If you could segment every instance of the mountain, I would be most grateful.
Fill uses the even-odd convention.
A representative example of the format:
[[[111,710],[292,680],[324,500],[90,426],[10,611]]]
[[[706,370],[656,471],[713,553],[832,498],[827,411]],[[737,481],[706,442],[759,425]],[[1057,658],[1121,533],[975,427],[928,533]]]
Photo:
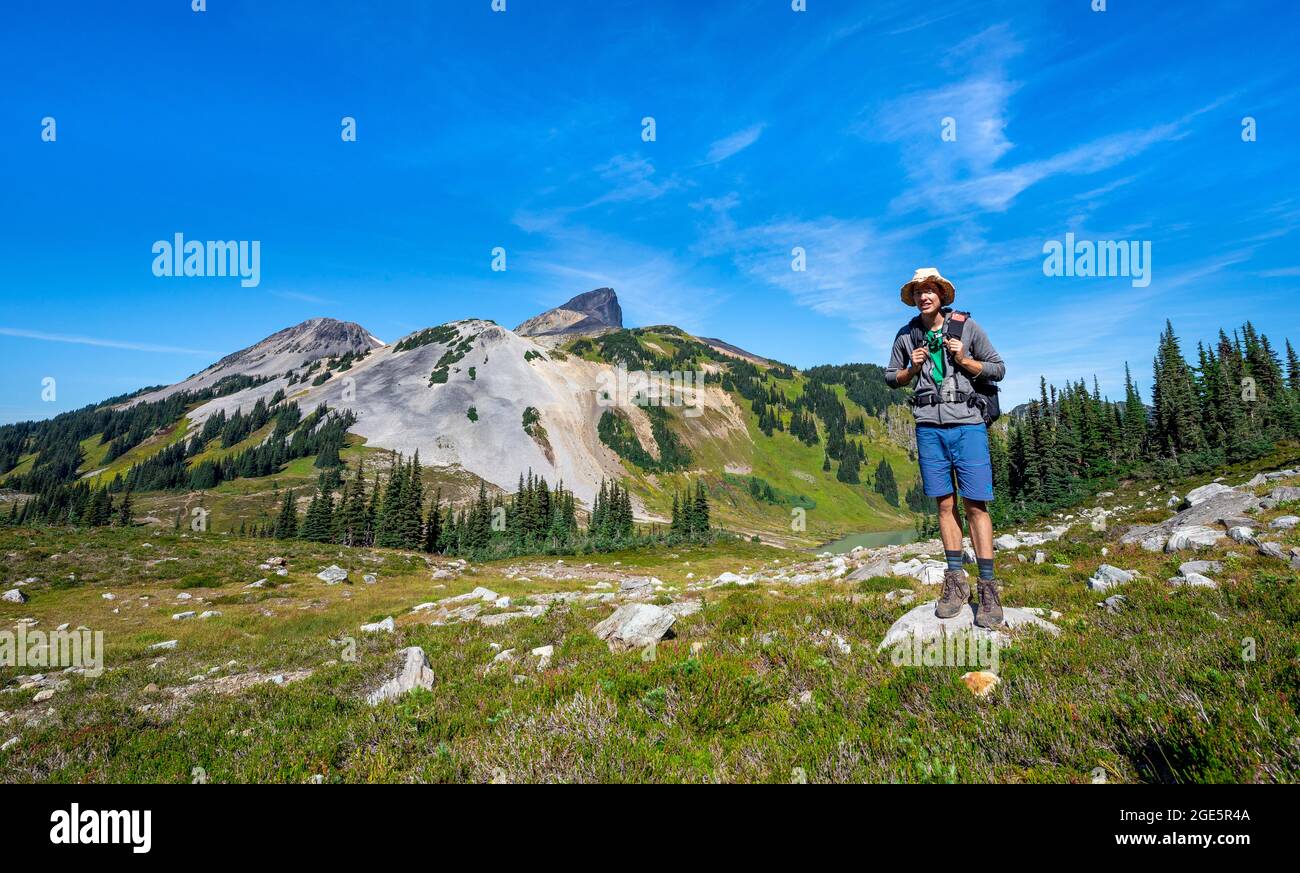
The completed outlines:
[[[525,321],[515,328],[514,333],[528,337],[594,334],[623,327],[622,312],[614,290],[610,288],[600,288],[576,296],[563,304]]]
[[[310,373],[295,367],[271,380],[209,401],[190,412],[191,429],[200,427],[211,415],[251,409],[260,398],[269,401],[280,389],[307,414],[324,403],[330,409],[351,411],[358,418],[349,431],[365,438],[367,445],[412,454],[418,450],[422,463],[434,467],[463,469],[501,489],[513,490],[519,475],[530,469],[554,483],[561,480],[585,505],[591,503],[603,480],[626,476],[618,455],[599,440],[598,425],[605,408],[598,401],[598,387],[617,383],[613,365],[557,351],[488,321],[469,319],[422,330],[375,350],[343,372],[326,368]],[[701,415],[716,420],[717,433],[745,434],[744,415],[719,387],[700,391]],[[632,405],[618,409],[644,444],[654,446],[652,423],[643,409]],[[540,426],[525,428],[525,411],[532,408]]]
[[[621,481],[628,487],[635,515],[644,522],[666,523],[676,494],[703,482],[710,489],[719,523],[776,541],[823,542],[850,530],[911,528],[913,516],[899,500],[917,478],[907,447],[894,437],[884,417],[896,394],[874,371],[865,375],[830,366],[811,376],[715,339],[702,339],[670,325],[625,329],[616,292],[604,287],[578,296],[509,330],[488,320],[468,319],[421,329],[386,345],[358,324],[318,318],[278,332],[176,384],[54,420],[0,428],[0,481],[19,488],[80,479],[93,486],[108,484],[169,452],[163,487],[195,497],[140,498],[154,516],[168,519],[197,499],[238,526],[262,521],[285,488],[311,493],[319,470],[305,444],[325,430],[336,433],[328,458],[365,459],[369,476],[386,474],[392,453],[419,454],[429,488],[443,488],[444,499],[463,502],[485,482],[491,492],[513,492],[529,471],[571,491],[582,509],[591,509],[604,481]],[[872,474],[883,459],[891,464],[899,495],[886,498],[872,489]],[[273,465],[237,463],[242,453],[283,443]],[[691,382],[640,387],[632,379],[663,373],[687,374]]]
[[[133,398],[131,404],[159,400],[178,392],[199,390],[216,384],[226,377],[238,375],[260,377],[279,376],[318,360],[350,354],[359,356],[386,345],[356,323],[339,321],[331,318],[314,318],[275,333],[253,345],[224,357],[209,367],[174,385]]]

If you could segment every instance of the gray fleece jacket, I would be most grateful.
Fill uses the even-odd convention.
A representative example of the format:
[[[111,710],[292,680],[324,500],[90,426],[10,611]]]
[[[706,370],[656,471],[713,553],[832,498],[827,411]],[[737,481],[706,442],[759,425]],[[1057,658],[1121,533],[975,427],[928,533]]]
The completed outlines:
[[[938,391],[942,398],[955,398],[957,391],[968,396],[975,391],[968,373],[955,364],[950,353],[945,351],[944,379],[941,386],[936,386],[932,372],[933,364],[927,355],[920,373],[907,387],[912,387],[914,397]],[[980,379],[999,381],[1005,376],[1005,364],[983,330],[973,319],[968,317],[963,329],[962,340],[967,355],[982,363],[983,367]],[[936,405],[912,406],[917,425],[951,425],[980,424],[983,420],[980,410],[963,402],[946,401]],[[899,388],[897,380],[899,370],[904,370],[910,365],[913,348],[912,327],[918,320],[914,319],[903,326],[896,335],[889,364],[885,372],[885,380],[890,387]],[[945,338],[947,333],[948,322],[945,318]],[[944,309],[945,315],[952,310]]]

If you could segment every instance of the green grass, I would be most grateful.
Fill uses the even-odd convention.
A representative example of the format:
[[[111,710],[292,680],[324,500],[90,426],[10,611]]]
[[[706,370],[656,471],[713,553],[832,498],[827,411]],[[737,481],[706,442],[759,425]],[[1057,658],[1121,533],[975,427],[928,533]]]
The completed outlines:
[[[45,629],[66,621],[105,630],[108,672],[96,679],[72,677],[70,687],[38,706],[28,690],[0,695],[0,708],[19,716],[0,731],[20,742],[0,755],[1,781],[190,781],[197,766],[213,781],[456,782],[751,782],[826,781],[1089,782],[1100,767],[1110,782],[1291,782],[1300,777],[1300,725],[1294,705],[1300,674],[1300,577],[1241,546],[1225,562],[1218,590],[1172,588],[1165,582],[1181,559],[1117,546],[1120,529],[1097,533],[1082,525],[1046,548],[1049,563],[1037,566],[998,556],[1005,603],[1059,610],[1060,638],[1026,632],[1001,654],[1001,684],[988,698],[974,698],[958,680],[965,667],[897,667],[874,646],[905,608],[883,598],[908,580],[880,578],[861,583],[769,584],[705,591],[702,611],[679,622],[651,659],[611,652],[590,631],[611,607],[578,605],[490,629],[471,623],[433,627],[409,607],[481,585],[518,599],[542,592],[584,588],[558,571],[653,574],[675,589],[662,599],[682,599],[691,579],[803,560],[807,555],[745,543],[558,559],[514,560],[475,566],[457,578],[435,583],[429,567],[443,561],[417,554],[140,530],[0,529],[7,577],[36,576],[27,605],[0,603],[0,628],[31,616]],[[361,698],[391,671],[398,648],[422,645],[436,673],[435,689],[372,709]],[[176,688],[216,665],[221,674],[314,672],[299,682],[196,695],[184,706],[141,708],[170,700],[146,687]],[[1122,588],[1128,607],[1112,615],[1083,584],[1102,561],[1141,571],[1142,578]],[[291,572],[269,590],[242,587],[268,574],[255,566],[273,554],[287,557]],[[357,585],[325,586],[313,574],[333,562],[350,570]],[[359,634],[356,626],[391,614],[398,620],[394,636]],[[541,674],[529,666],[528,650],[554,644],[554,664]],[[169,615],[181,609],[220,608],[220,618],[174,622]],[[522,654],[514,667],[484,671],[498,650],[492,644]],[[824,645],[823,629],[841,635],[853,648],[846,656]],[[344,661],[334,639],[353,637],[357,660]],[[1140,484],[1127,483],[1113,501],[1133,504]],[[179,638],[174,652],[149,652],[148,643]],[[1284,546],[1300,545],[1300,530],[1280,535]],[[360,584],[363,571],[378,574],[377,585]],[[0,681],[8,681],[25,670],[2,668]],[[1255,660],[1242,657],[1247,640],[1255,643]]]

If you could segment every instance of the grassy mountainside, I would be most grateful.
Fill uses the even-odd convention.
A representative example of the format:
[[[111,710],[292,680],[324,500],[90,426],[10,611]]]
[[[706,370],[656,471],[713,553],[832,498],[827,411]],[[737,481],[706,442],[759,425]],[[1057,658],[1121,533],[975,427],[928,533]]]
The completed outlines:
[[[96,678],[67,674],[66,685],[15,682],[36,671],[0,667],[0,743],[0,781],[308,781],[630,781],[1289,782],[1300,778],[1300,722],[1294,705],[1300,637],[1300,575],[1247,546],[1227,546],[1194,555],[1153,553],[1118,545],[1123,527],[1168,516],[1148,484],[1127,482],[1095,505],[1116,510],[1107,531],[1092,530],[1082,516],[1039,564],[998,555],[1006,604],[1043,608],[1061,634],[1016,633],[997,670],[1002,681],[988,697],[976,697],[959,681],[967,666],[903,667],[875,648],[888,626],[911,607],[885,595],[904,589],[923,602],[935,589],[901,577],[797,582],[777,574],[819,562],[751,543],[466,566],[421,554],[130,529],[0,528],[7,583],[30,576],[27,604],[0,603],[0,628],[31,618],[40,629],[82,624],[105,632],[107,672]],[[612,653],[591,631],[613,604],[576,602],[491,628],[476,621],[438,625],[412,606],[485,586],[512,599],[510,607],[485,606],[484,615],[520,608],[549,592],[618,592],[620,581],[648,575],[664,582],[652,603],[701,602],[653,652]],[[400,647],[423,646],[435,675],[434,686],[372,709],[363,695],[391,673]],[[1084,585],[1102,561],[1138,571],[1118,612],[1097,608],[1101,596]],[[1187,557],[1220,559],[1219,588],[1174,587],[1165,581]],[[1300,529],[1268,529],[1269,521],[1296,509],[1285,503],[1260,514],[1257,527],[1285,548],[1300,547]],[[690,586],[724,572],[762,572],[773,581],[692,591]],[[1294,464],[1294,453],[1215,472],[1235,483],[1259,469]],[[337,562],[356,583],[328,587],[313,574]],[[392,615],[395,633],[361,634],[359,625]],[[285,577],[258,568],[274,553],[288,560]],[[182,610],[218,611],[208,619],[172,620]],[[543,670],[531,650],[548,644],[555,654]],[[1175,483],[1179,494],[1210,479],[1204,476]],[[160,652],[147,646],[174,638],[177,648]],[[255,590],[245,586],[268,575],[274,584]]]
[[[864,433],[851,435],[864,449],[860,484],[848,484],[837,479],[838,462],[832,461],[830,470],[823,470],[828,435],[825,419],[818,424],[819,440],[811,446],[785,430],[764,431],[751,402],[735,390],[730,393],[744,425],[743,431],[728,427],[721,414],[711,409],[693,417],[680,407],[665,407],[672,429],[689,451],[691,463],[674,472],[648,471],[624,459],[633,493],[641,498],[650,512],[667,518],[675,491],[684,490],[687,481],[703,475],[723,525],[742,532],[760,532],[778,542],[813,544],[850,532],[910,528],[914,518],[905,505],[893,506],[871,488],[872,472],[883,458],[893,467],[900,496],[919,481],[919,473],[906,448],[890,436],[877,414],[851,399],[843,384],[829,388],[843,405],[849,420],[860,423]],[[794,407],[807,390],[809,377],[783,365],[747,366],[671,326],[659,326],[573,340],[563,350],[593,361],[655,371],[691,370],[700,366],[712,379],[740,365],[757,374],[753,389],[778,392]],[[803,508],[806,530],[792,529],[792,509]],[[764,496],[769,486],[777,499],[754,498],[751,480],[756,479]],[[787,428],[792,410],[785,406],[779,414]],[[646,449],[657,456],[653,444]]]

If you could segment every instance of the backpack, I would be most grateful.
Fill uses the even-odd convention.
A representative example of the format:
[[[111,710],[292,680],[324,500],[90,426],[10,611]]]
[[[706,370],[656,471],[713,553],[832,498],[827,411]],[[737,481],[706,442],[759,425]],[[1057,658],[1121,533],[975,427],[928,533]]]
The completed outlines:
[[[969,377],[975,392],[967,398],[967,405],[979,407],[984,423],[989,427],[1001,417],[1000,406],[997,384],[981,377]],[[970,312],[949,311],[945,322],[944,337],[961,339],[966,321],[970,316]],[[925,345],[924,331],[918,316],[912,320],[910,330],[913,348],[919,348]]]

